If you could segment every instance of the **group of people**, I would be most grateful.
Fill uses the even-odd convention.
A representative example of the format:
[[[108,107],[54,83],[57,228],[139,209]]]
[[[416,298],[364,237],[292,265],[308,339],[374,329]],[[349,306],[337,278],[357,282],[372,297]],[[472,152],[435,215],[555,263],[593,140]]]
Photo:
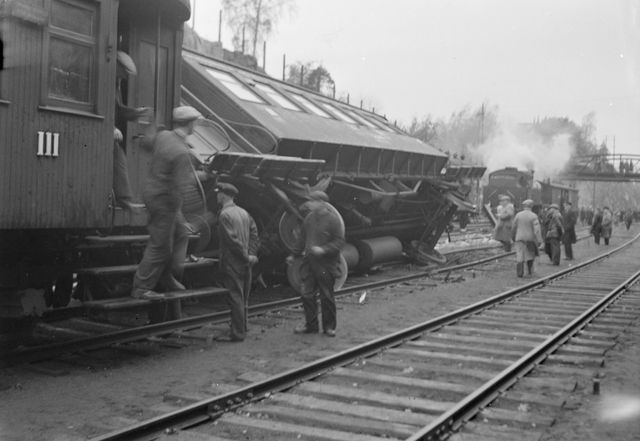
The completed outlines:
[[[149,214],[148,230],[149,238],[143,257],[134,276],[132,294],[135,299],[167,300],[160,291],[180,291],[186,288],[180,281],[186,257],[189,235],[193,230],[182,213],[185,191],[194,176],[186,137],[192,133],[194,125],[201,115],[194,107],[183,106],[173,109],[173,129],[158,132],[153,142],[153,152],[143,198]],[[334,336],[337,322],[334,295],[335,281],[341,277],[340,254],[345,236],[344,223],[338,211],[330,204],[327,194],[321,191],[312,191],[299,211],[302,216],[302,236],[304,243],[302,271],[307,289],[301,293],[305,315],[305,325],[295,329],[296,334],[320,332],[316,296],[319,293],[322,313],[322,331],[329,336]],[[228,300],[231,312],[230,334],[218,339],[227,341],[243,341],[247,334],[247,311],[253,267],[258,261],[259,238],[256,223],[246,210],[234,203],[239,191],[233,184],[222,182],[215,187],[218,211],[216,218],[220,252],[219,266],[222,284],[228,291]]]
[[[497,220],[494,232],[494,239],[502,243],[505,251],[510,252],[513,242],[516,255],[516,273],[518,277],[524,277],[526,263],[527,274],[532,275],[535,258],[539,255],[539,249],[544,243],[544,250],[553,265],[559,265],[561,256],[561,245],[564,245],[565,256],[566,260],[573,260],[573,245],[576,241],[575,227],[578,219],[578,214],[573,208],[571,202],[567,201],[563,203],[563,214],[557,204],[552,204],[540,213],[533,212],[534,202],[530,198],[522,202],[522,210],[516,214],[513,203],[508,195],[499,195],[500,204],[497,209]]]
[[[595,244],[600,244],[600,239],[603,239],[605,245],[609,245],[609,241],[612,233],[613,225],[613,220],[614,222],[612,211],[606,205],[601,211],[600,207],[596,209],[594,214],[590,232],[594,237]]]

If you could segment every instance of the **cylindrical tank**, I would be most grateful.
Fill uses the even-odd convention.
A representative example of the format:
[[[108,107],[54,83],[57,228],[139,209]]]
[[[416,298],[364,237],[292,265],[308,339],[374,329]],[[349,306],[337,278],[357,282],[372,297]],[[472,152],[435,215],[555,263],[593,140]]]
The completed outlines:
[[[393,236],[385,236],[375,238],[360,240],[356,244],[360,257],[359,268],[364,269],[369,268],[376,264],[398,260],[403,257],[402,248],[402,244],[399,239]]]
[[[341,250],[341,252],[347,264],[348,269],[351,270],[355,269],[359,263],[360,257],[357,247],[349,243],[345,243]]]

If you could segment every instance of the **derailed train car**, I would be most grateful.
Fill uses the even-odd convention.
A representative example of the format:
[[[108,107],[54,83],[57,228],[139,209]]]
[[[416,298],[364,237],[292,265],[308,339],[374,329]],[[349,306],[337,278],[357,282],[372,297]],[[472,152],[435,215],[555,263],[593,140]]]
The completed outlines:
[[[438,259],[432,249],[457,207],[469,208],[456,184],[441,177],[448,158],[438,151],[402,133],[379,116],[246,70],[190,53],[182,56],[182,28],[190,15],[189,0],[0,0],[0,29],[5,61],[0,77],[0,146],[3,159],[0,172],[0,317],[12,317],[37,313],[44,306],[65,306],[83,283],[81,300],[102,295],[88,288],[89,282],[77,276],[86,268],[94,268],[93,274],[105,274],[117,266],[136,265],[144,248],[147,218],[145,209],[123,210],[113,202],[113,142],[117,50],[126,51],[137,64],[137,75],[128,78],[125,96],[127,105],[155,108],[155,117],[127,123],[124,134],[130,178],[136,202],[141,202],[150,155],[141,142],[158,127],[171,128],[171,109],[183,102],[195,106],[207,117],[189,141],[205,166],[221,179],[237,184],[242,194],[240,202],[256,219],[261,230],[262,264],[277,262],[297,244],[297,207],[312,189],[325,189],[345,219],[349,242],[368,241],[368,255],[355,257],[352,263],[365,266],[397,245],[422,260]],[[201,209],[215,212],[215,199],[208,199],[207,185],[201,186]],[[208,238],[195,238],[199,250],[211,251],[216,242]]]
[[[183,52],[182,99],[199,110],[229,134],[229,143],[215,142],[215,131],[199,130],[202,155],[211,155],[209,167],[215,170],[221,179],[231,181],[241,189],[240,202],[259,218],[265,237],[276,240],[262,245],[265,252],[276,252],[283,246],[289,251],[296,249],[296,208],[312,190],[324,190],[345,219],[347,242],[356,245],[345,249],[350,266],[367,267],[394,249],[414,256],[423,261],[442,259],[433,248],[457,208],[470,208],[456,184],[444,178],[447,156],[430,146],[407,135],[378,115],[262,74],[191,52]],[[261,158],[274,157],[303,158],[321,165],[303,186],[295,178],[283,174],[261,177]],[[270,234],[269,229],[277,225],[277,234]]]

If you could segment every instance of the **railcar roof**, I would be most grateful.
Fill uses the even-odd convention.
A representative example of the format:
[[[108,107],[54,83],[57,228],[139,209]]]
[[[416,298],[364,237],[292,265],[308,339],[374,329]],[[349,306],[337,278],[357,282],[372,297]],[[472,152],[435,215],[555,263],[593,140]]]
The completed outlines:
[[[196,69],[207,82],[221,91],[239,107],[278,138],[314,142],[394,150],[435,157],[446,158],[445,154],[425,143],[408,135],[389,123],[379,115],[285,82],[277,80],[268,76],[195,53],[183,51],[183,61]]]

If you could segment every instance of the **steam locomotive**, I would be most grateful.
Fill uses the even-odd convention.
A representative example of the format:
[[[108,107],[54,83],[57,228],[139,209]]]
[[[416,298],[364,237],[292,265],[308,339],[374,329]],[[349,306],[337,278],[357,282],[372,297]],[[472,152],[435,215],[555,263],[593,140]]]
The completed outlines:
[[[206,116],[188,140],[203,168],[241,189],[239,204],[248,209],[260,227],[262,265],[285,261],[282,257],[296,247],[298,207],[312,190],[325,190],[345,220],[351,265],[369,265],[391,245],[424,261],[439,260],[433,248],[455,210],[470,207],[455,182],[445,178],[446,155],[402,132],[382,116],[236,66],[182,49],[183,25],[190,15],[189,0],[0,0],[0,32],[5,62],[0,77],[0,145],[3,160],[0,165],[0,318],[39,314],[45,306],[63,307],[75,293],[82,301],[115,294],[90,276],[109,273],[111,267],[137,264],[146,241],[146,209],[124,210],[115,204],[113,192],[113,139],[117,50],[127,51],[137,66],[137,75],[129,77],[125,92],[127,105],[155,108],[155,117],[127,123],[124,134],[131,186],[140,203],[151,154],[142,143],[157,128],[171,128],[171,109],[182,104],[192,105]],[[208,223],[200,232],[195,251],[215,256],[215,238]],[[193,196],[204,215],[217,211],[209,187],[205,184]]]
[[[500,195],[508,195],[517,210],[521,208],[522,201],[529,199],[534,200],[534,207],[548,205],[555,203],[561,207],[565,201],[570,201],[576,209],[578,205],[579,193],[576,188],[556,183],[551,183],[550,180],[540,181],[534,181],[534,172],[530,170],[521,171],[514,167],[508,167],[491,172],[488,176],[488,182],[483,189],[483,205],[489,205],[494,212],[499,203],[498,199]]]

